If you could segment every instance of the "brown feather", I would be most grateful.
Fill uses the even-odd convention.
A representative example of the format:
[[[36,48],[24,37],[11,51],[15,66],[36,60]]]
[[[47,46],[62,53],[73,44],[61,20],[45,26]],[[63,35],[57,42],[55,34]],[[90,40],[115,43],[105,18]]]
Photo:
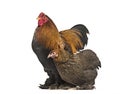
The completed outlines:
[[[80,32],[82,29],[79,30],[79,27],[78,29],[74,28],[66,30],[60,32],[59,33],[57,28],[56,26],[50,18],[46,15],[45,15],[48,19],[48,21],[47,22],[42,25],[44,26],[38,26],[36,29],[35,37],[36,35],[36,40],[38,40],[40,44],[44,46],[46,48],[51,50],[60,48],[64,48],[66,49],[73,54],[80,50],[81,49],[83,49],[87,41],[86,40],[85,42],[82,38],[85,38],[85,41],[86,39],[87,36],[84,30],[81,32]],[[85,34],[84,36],[82,33],[83,31]],[[84,27],[83,25],[82,27]]]
[[[44,46],[46,48],[51,50],[56,49],[59,47],[62,47],[64,43],[63,42],[55,25],[49,17],[48,19],[50,20],[42,26],[40,28],[39,25],[36,29],[36,31],[35,35],[40,44]]]
[[[65,30],[61,32],[60,31],[61,36],[64,40],[66,44],[70,46],[72,53],[76,53],[79,49],[79,48],[83,48],[83,44],[81,40],[78,35],[77,35],[78,33],[81,37],[82,35],[80,33],[75,31],[76,30],[68,29],[70,30]],[[76,33],[77,33],[77,34],[76,34]]]
[[[97,57],[96,53],[95,53],[91,50],[87,49],[89,50],[84,50],[79,53],[78,53],[75,55],[71,54],[67,51],[63,49],[58,49],[51,51],[51,53],[50,54],[54,52],[54,53],[58,54],[58,56],[52,59],[56,62],[54,62],[59,73],[62,79],[67,82],[74,85],[81,86],[85,85],[89,86],[89,85],[93,86],[96,78],[97,76],[97,70],[100,66],[101,68],[101,64],[98,57]]]

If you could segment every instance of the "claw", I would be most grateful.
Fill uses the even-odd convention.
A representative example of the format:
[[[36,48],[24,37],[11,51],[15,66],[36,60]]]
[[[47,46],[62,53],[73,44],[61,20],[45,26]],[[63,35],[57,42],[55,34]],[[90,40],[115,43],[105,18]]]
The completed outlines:
[[[42,89],[48,89],[50,87],[48,86],[39,84],[41,85],[37,86]]]

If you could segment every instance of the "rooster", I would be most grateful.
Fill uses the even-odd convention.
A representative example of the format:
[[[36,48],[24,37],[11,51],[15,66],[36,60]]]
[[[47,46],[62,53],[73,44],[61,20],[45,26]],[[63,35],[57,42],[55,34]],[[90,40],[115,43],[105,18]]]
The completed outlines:
[[[43,66],[45,71],[48,75],[50,77],[46,80],[44,85],[40,85],[40,88],[49,88],[49,86],[53,84],[64,83],[64,82],[61,78],[58,72],[52,59],[51,58],[47,59],[47,57],[50,51],[55,49],[59,49],[59,48],[68,50],[71,54],[76,54],[79,50],[84,48],[84,47],[87,43],[88,40],[87,33],[89,33],[88,29],[83,25],[79,24],[74,26],[70,29],[59,32],[56,26],[52,20],[45,14],[42,12],[41,12],[37,19],[38,19],[38,25],[35,31],[32,42],[32,48],[35,53],[37,56],[39,60]]]
[[[79,89],[92,89],[95,87],[93,86],[95,83],[95,79],[97,76],[97,68],[98,70],[100,66],[101,68],[101,64],[98,57],[97,56],[92,50],[85,50],[81,51],[78,53],[74,55],[69,53],[69,52],[63,49],[55,49],[57,50],[53,50],[49,53],[48,58],[53,58],[54,62],[59,73],[62,79],[67,82],[73,85],[78,86],[79,86]]]

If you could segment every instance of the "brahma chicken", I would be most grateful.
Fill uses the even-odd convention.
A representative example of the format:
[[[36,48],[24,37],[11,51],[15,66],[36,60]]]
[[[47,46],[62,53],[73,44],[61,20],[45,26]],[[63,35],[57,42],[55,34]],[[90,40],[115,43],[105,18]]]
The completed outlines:
[[[94,87],[95,81],[96,76],[97,78],[97,68],[98,70],[100,66],[101,68],[101,64],[99,59],[95,53],[91,50],[85,50],[81,51],[78,53],[74,55],[69,53],[69,52],[63,49],[55,49],[57,50],[53,50],[49,53],[48,58],[53,58],[54,62],[59,73],[62,79],[67,82],[73,85],[78,86],[79,86],[79,89],[93,89]]]
[[[44,85],[40,85],[40,88],[49,88],[50,85],[54,84],[58,85],[59,84],[65,83],[64,82],[61,78],[58,72],[52,59],[51,58],[47,59],[47,57],[50,51],[59,48],[68,50],[71,54],[76,54],[79,50],[84,48],[84,47],[87,43],[88,40],[87,33],[89,33],[87,28],[83,25],[79,24],[74,26],[70,29],[59,32],[56,26],[52,20],[46,15],[42,12],[41,12],[37,19],[38,19],[38,25],[35,31],[32,42],[32,48],[35,53],[37,56],[39,60],[43,66],[45,71],[48,75],[50,77],[46,80]]]

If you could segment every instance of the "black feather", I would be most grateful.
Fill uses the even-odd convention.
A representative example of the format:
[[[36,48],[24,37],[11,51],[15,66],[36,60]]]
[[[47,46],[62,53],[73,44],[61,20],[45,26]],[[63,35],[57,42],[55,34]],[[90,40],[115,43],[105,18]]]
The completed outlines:
[[[87,27],[81,24],[79,24],[74,26],[70,29],[73,29],[79,32],[82,36],[81,36],[77,34],[79,36],[83,43],[83,46],[87,45],[88,40],[87,33],[89,34],[89,32],[87,28],[85,28]]]
[[[52,59],[50,58],[51,59],[47,59],[47,55],[49,54],[50,50],[47,49],[38,43],[38,41],[34,38],[33,37],[32,44],[32,48],[34,52],[37,56],[44,69],[45,73],[46,71],[49,77],[50,78],[46,79],[45,84],[43,85],[38,86],[43,89],[50,88],[48,87],[52,84],[60,83],[63,83],[63,81],[60,76],[58,72]]]

